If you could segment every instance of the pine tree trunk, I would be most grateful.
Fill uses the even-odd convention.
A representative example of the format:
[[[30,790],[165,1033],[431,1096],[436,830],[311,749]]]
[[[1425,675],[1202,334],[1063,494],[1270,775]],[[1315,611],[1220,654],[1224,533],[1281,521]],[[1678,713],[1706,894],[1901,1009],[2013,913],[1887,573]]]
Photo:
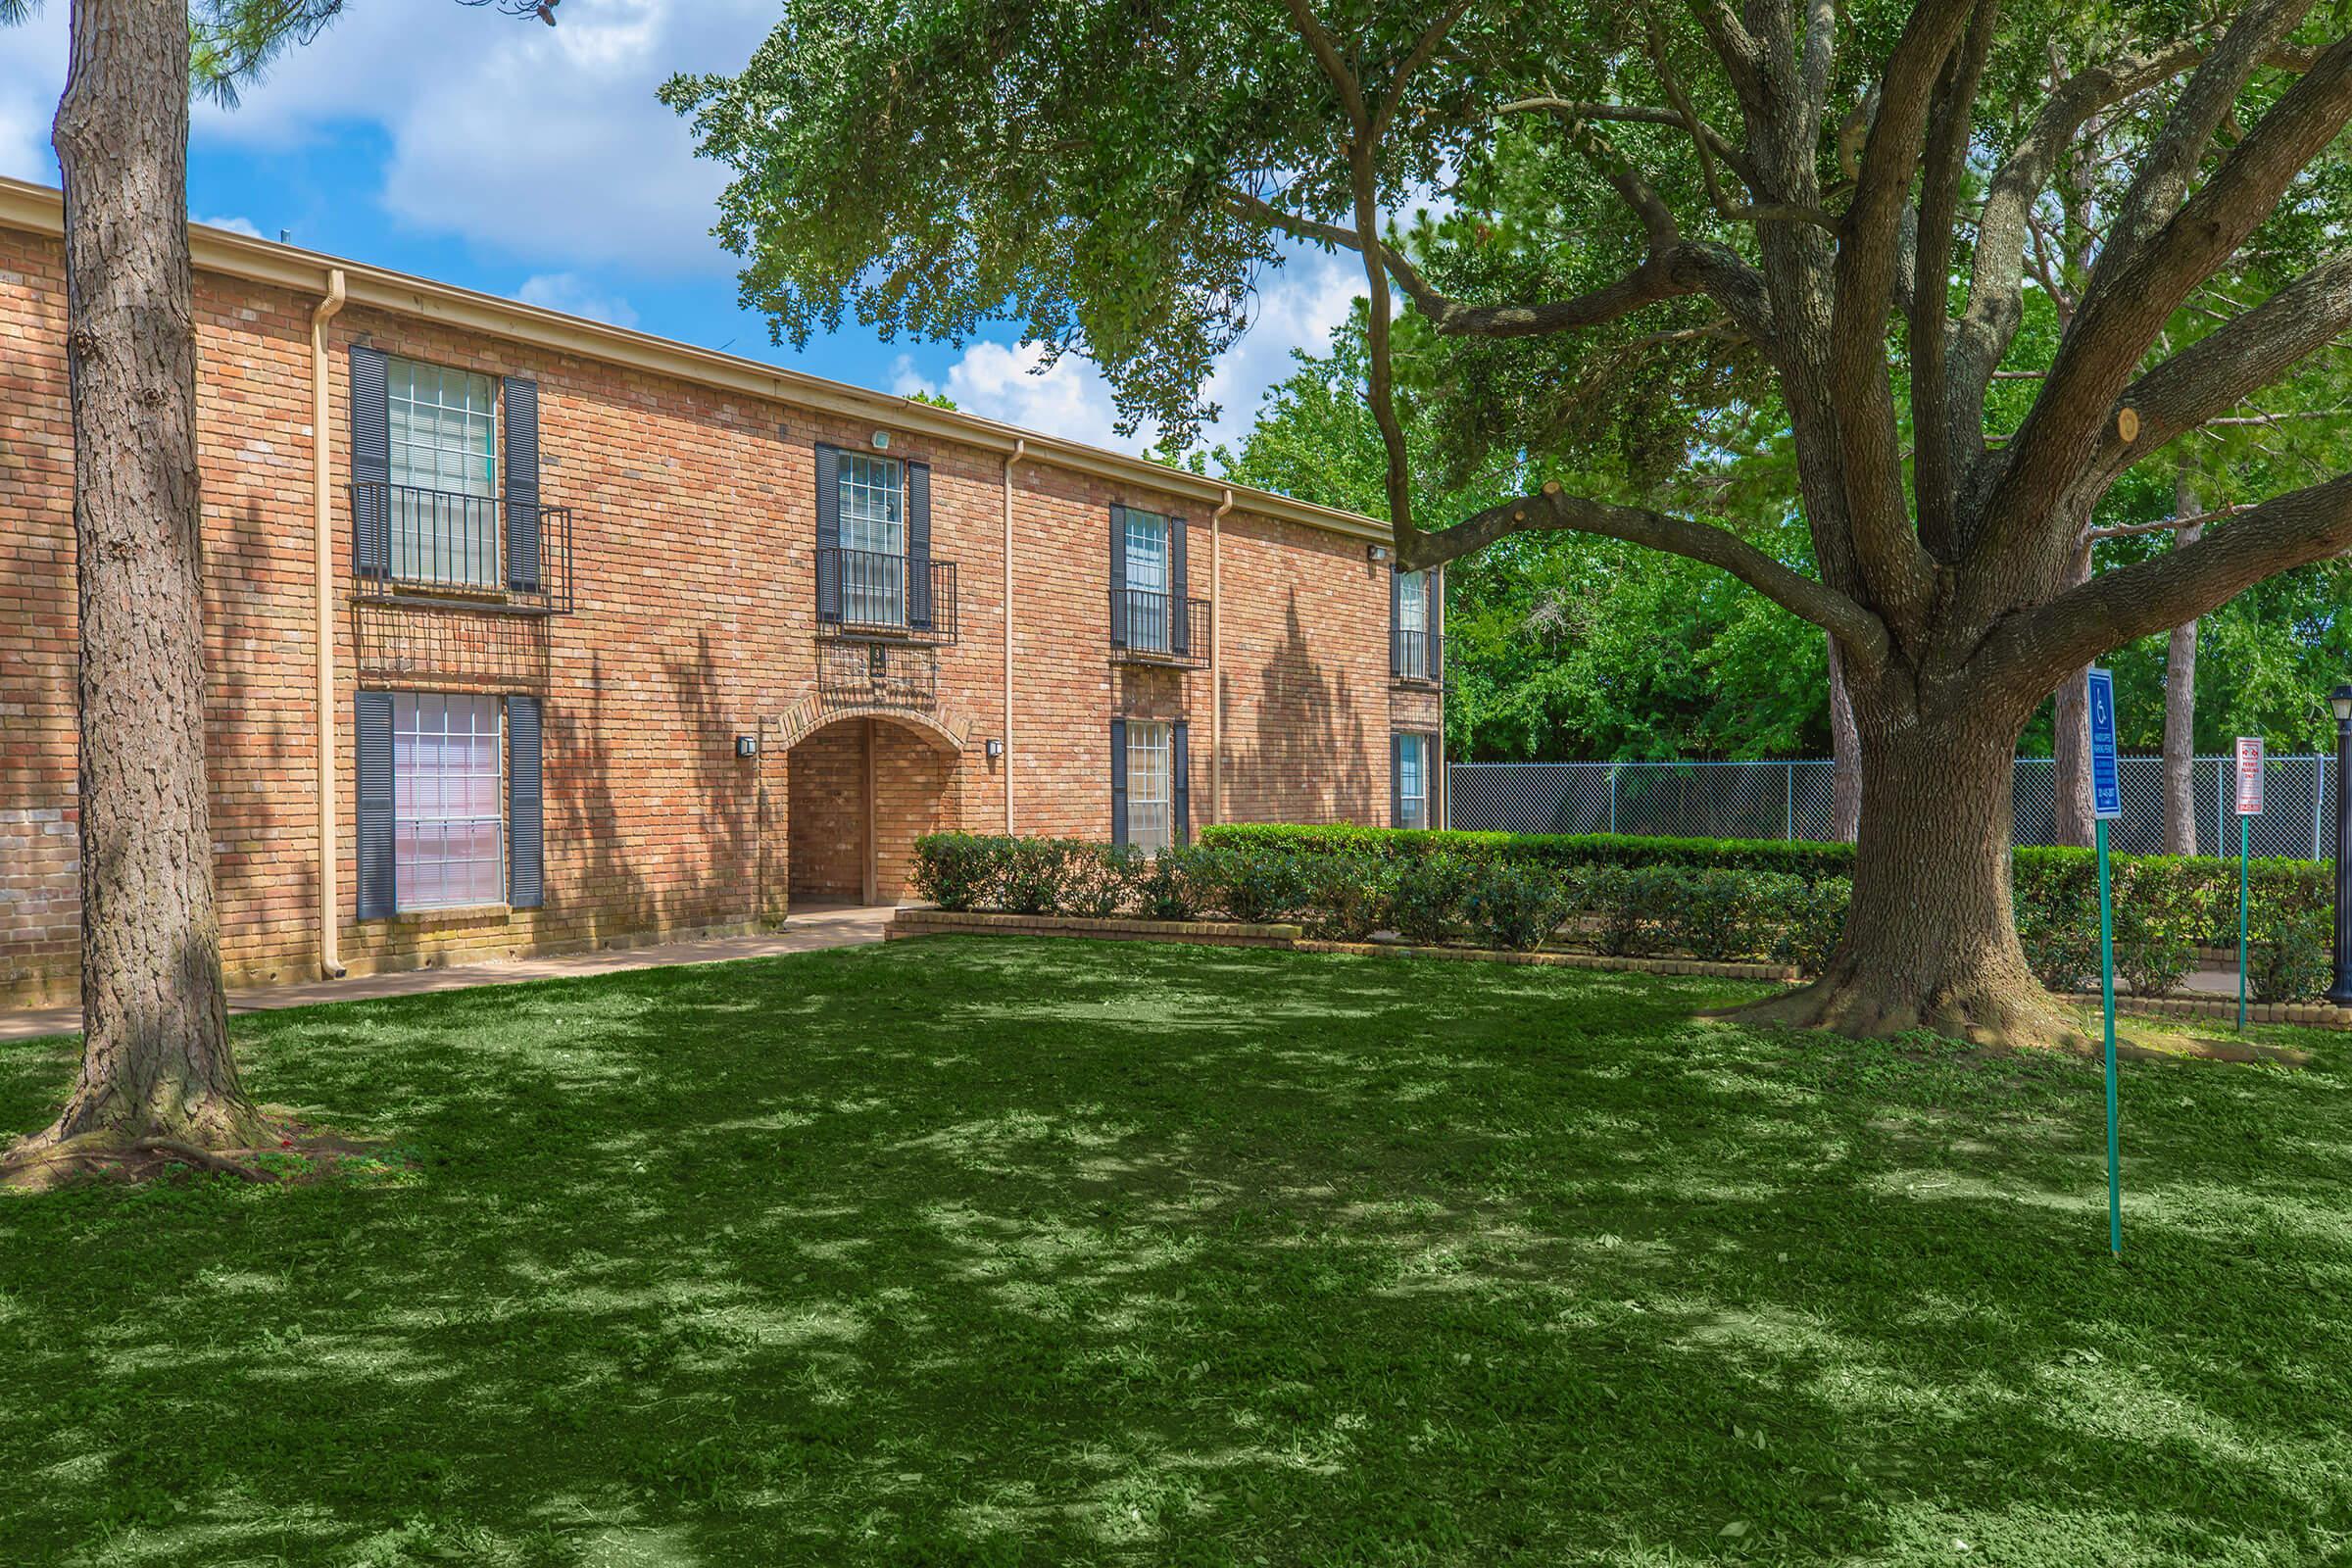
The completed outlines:
[[[2196,662],[2198,622],[2194,618],[2171,630],[2168,652],[2163,757],[2166,853],[2192,856],[2198,853],[2193,773]],[[2190,476],[2183,470],[2177,478],[2175,516],[2197,516],[2202,507]],[[2180,549],[2199,540],[2203,525],[2194,523],[2174,532],[2174,548]]]
[[[1844,682],[1841,660],[1835,636],[1826,632],[1830,696],[1830,721],[1833,745],[1833,825],[1836,840],[1852,843],[1858,836],[1862,806],[1863,787],[1858,739],[1850,695]]]
[[[227,1044],[207,798],[194,348],[185,190],[189,75],[185,0],[74,0],[68,82],[53,131],[63,172],[80,651],[78,678],[84,1046],[78,1080],[62,1114],[42,1140],[169,1136],[218,1148],[253,1143],[265,1121],[242,1089]]]
[[[1984,1042],[2048,1043],[2074,1034],[2030,971],[2016,935],[2011,902],[2012,778],[2017,726],[1986,706],[1899,722],[1877,716],[1880,705],[1857,695],[1860,760],[1868,787],[1855,853],[1852,903],[1841,940],[1818,982],[1740,1010],[1744,1018],[1880,1037],[1924,1028]]]

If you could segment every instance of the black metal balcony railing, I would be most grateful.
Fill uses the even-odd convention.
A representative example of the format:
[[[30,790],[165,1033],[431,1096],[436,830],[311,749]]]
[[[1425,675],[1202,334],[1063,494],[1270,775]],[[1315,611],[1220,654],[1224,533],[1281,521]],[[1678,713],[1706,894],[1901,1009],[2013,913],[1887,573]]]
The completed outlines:
[[[365,480],[350,485],[355,597],[379,602],[455,606],[505,613],[548,615],[573,611],[572,510],[529,502]]]
[[[1209,601],[1148,590],[1124,589],[1109,591],[1110,645],[1114,660],[1133,662],[1203,666],[1209,663],[1211,631]]]
[[[1400,682],[1439,684],[1443,681],[1443,637],[1433,632],[1401,629],[1394,629],[1392,635],[1392,677]]]
[[[862,642],[829,641],[819,645],[818,691],[820,706],[827,710],[877,708],[929,712],[937,710],[937,651],[930,646],[883,641]]]
[[[897,638],[951,644],[957,640],[956,564],[925,557],[842,548],[820,548],[816,553],[817,616],[821,632],[836,635]]]

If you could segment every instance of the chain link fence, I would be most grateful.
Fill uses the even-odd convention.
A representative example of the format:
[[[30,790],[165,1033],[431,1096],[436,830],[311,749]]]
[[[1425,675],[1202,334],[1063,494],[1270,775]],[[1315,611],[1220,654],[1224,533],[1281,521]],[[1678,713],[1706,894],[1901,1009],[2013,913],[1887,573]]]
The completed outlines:
[[[1451,826],[1458,829],[1549,833],[1606,833],[1697,837],[1827,840],[1835,836],[1831,761],[1454,763],[1448,767]],[[2266,760],[2264,812],[2252,819],[2251,846],[2254,855],[2329,859],[2326,819],[2330,762],[2324,755],[2275,756]],[[2154,854],[2164,847],[2163,760],[2155,756],[2119,759],[2125,815],[2110,827],[2110,844],[2120,853]],[[2230,825],[2234,759],[2201,756],[2192,761],[2198,847],[2205,854],[2234,854],[2236,833]],[[2054,844],[2057,795],[2054,760],[2022,757],[2015,761],[2013,805],[2015,842],[2022,845]]]

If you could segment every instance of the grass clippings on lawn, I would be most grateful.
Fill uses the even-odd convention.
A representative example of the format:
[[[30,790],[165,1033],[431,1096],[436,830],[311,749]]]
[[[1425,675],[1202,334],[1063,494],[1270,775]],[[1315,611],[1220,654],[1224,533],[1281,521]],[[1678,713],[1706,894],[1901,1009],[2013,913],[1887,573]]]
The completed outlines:
[[[2105,1257],[2104,1117],[2095,1063],[1753,1033],[1690,1016],[1753,992],[1730,982],[1106,943],[944,940],[248,1016],[232,1025],[257,1097],[384,1143],[381,1170],[306,1184],[183,1177],[0,1200],[0,1562],[37,1564],[1463,1563],[2305,1564],[2352,1552],[2352,1105],[2337,1039],[2281,1029],[2314,1066],[2133,1063],[2125,1070],[2126,1261]],[[69,1042],[0,1046],[0,1127],[37,1126],[70,1079]]]

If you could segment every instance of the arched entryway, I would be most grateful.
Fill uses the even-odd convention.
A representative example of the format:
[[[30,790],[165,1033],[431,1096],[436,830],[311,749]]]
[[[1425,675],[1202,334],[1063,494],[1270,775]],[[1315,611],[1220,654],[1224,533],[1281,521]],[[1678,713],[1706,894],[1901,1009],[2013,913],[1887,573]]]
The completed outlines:
[[[833,717],[801,737],[787,752],[789,896],[794,905],[841,903],[894,905],[911,896],[914,841],[921,835],[960,826],[959,742],[952,732],[917,715],[868,711]]]

